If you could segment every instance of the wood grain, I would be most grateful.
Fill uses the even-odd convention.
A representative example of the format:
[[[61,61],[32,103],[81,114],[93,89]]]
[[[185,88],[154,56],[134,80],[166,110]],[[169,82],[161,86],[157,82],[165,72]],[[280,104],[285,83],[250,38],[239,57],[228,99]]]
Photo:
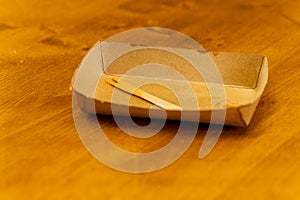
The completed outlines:
[[[228,1],[212,0],[150,0],[138,1],[128,0],[106,1],[86,1],[82,0],[66,1],[0,0],[0,169],[0,199],[132,199],[136,198],[155,199],[300,199],[300,145],[299,79],[300,73],[300,1],[276,0],[255,0],[251,1],[233,0]],[[199,160],[197,156],[208,125],[200,125],[197,137],[187,152],[176,162],[163,170],[146,174],[127,174],[108,168],[91,156],[82,144],[77,134],[72,117],[70,84],[73,73],[88,49],[98,40],[103,40],[116,33],[132,28],[146,26],[160,26],[180,31],[194,38],[208,50],[265,54],[269,60],[269,83],[250,125],[247,129],[226,127],[217,145],[206,159]],[[138,151],[149,151],[163,146],[173,138],[178,126],[178,122],[168,122],[162,132],[150,141],[141,141],[124,135],[116,125],[111,117],[101,117],[100,122],[111,140],[125,148]],[[146,120],[136,120],[141,124],[147,124]]]

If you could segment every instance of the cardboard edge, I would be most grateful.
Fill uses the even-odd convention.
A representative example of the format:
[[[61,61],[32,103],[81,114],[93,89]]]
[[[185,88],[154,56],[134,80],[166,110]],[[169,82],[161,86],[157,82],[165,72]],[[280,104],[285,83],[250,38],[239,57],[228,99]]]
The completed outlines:
[[[244,125],[247,126],[249,125],[252,118],[258,105],[268,81],[268,61],[266,56],[264,56],[263,59],[260,72],[259,71],[259,75],[255,90],[255,95],[249,104],[241,106],[238,108],[240,115],[243,120]]]
[[[89,51],[86,55],[82,60],[75,72],[72,79],[72,89],[75,90],[80,93],[89,98],[95,98],[95,90],[98,84],[99,80],[103,73],[102,55],[101,42],[97,42]]]

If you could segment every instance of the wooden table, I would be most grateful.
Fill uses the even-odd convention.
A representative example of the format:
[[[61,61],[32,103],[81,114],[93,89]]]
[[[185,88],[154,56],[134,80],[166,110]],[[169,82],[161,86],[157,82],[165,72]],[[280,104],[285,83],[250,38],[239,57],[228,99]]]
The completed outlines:
[[[228,1],[188,0],[184,1],[170,0],[157,1],[153,0],[135,1],[131,0],[103,1],[86,1],[82,0],[66,1],[18,1],[14,0],[6,1],[1,0],[0,5],[0,152],[0,199],[7,199],[209,199],[300,199],[300,193],[300,114],[299,109],[300,91],[300,1],[273,0],[255,0],[251,1],[233,0]],[[166,168],[149,174],[130,174],[117,171],[103,165],[90,155],[81,142],[76,131],[72,116],[72,96],[69,87],[73,73],[88,49],[98,40],[103,40],[116,33],[133,28],[146,26],[156,26],[170,28],[184,33],[194,38],[208,50],[254,53],[267,55],[269,60],[269,82],[249,128],[225,128],[217,145],[205,159],[200,160],[197,156],[205,134],[206,125],[200,125],[197,137],[186,153],[177,162]],[[178,122],[168,122],[164,131],[150,141],[139,141],[132,138],[123,136],[111,117],[102,117],[102,124],[113,140],[124,148],[149,150],[159,148],[172,139],[178,126]]]

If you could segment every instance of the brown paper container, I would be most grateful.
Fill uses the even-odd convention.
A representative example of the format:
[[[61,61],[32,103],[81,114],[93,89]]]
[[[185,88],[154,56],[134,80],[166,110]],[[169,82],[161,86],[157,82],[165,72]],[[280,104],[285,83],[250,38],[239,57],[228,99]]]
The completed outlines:
[[[179,49],[167,47],[147,47],[136,45],[122,43],[104,42],[98,42],[88,53],[81,63],[72,81],[72,86],[79,105],[82,110],[89,113],[112,115],[112,110],[111,106],[114,105],[114,114],[121,115],[127,115],[128,108],[132,117],[149,117],[149,109],[152,108],[151,117],[159,118],[163,116],[161,108],[157,107],[141,98],[134,96],[118,89],[108,84],[106,80],[112,77],[120,77],[129,70],[136,66],[153,62],[163,64],[171,67],[184,76],[194,91],[194,94],[187,93],[183,86],[182,81],[172,77],[165,78],[164,73],[168,73],[168,71],[161,72],[159,77],[148,76],[147,73],[131,75],[126,75],[126,80],[132,84],[156,80],[157,83],[145,85],[139,88],[170,103],[180,105],[175,93],[162,85],[168,84],[173,86],[179,94],[189,98],[195,98],[199,106],[187,107],[182,107],[182,110],[166,110],[167,118],[171,120],[181,120],[182,112],[186,112],[193,117],[195,113],[200,114],[200,118],[191,117],[184,120],[197,121],[207,123],[211,122],[211,112],[220,113],[220,119],[214,118],[213,123],[225,123],[226,125],[241,126],[243,127],[248,126],[258,104],[267,83],[268,73],[268,64],[265,56],[251,54],[204,52],[200,50],[192,49]],[[222,86],[226,95],[225,99],[218,102],[211,102],[212,98],[220,98],[219,93],[210,93],[207,85],[220,85],[211,81],[210,68],[206,66],[213,64],[216,66],[223,80]],[[193,66],[189,66],[193,61],[194,65],[199,65],[201,71],[205,71],[205,76],[210,80],[206,85],[204,79]],[[226,115],[225,122],[222,119],[222,115],[226,110]],[[118,94],[119,98],[112,98],[112,93]],[[122,100],[121,97],[130,98],[129,102]]]

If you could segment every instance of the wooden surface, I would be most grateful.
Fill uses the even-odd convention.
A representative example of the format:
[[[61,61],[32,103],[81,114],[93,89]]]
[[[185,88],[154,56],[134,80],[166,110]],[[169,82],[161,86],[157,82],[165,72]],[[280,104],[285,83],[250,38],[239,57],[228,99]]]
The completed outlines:
[[[233,0],[228,1],[206,0],[188,0],[184,1],[170,0],[157,1],[153,0],[136,1],[130,0],[106,1],[88,1],[80,0],[68,1],[0,0],[0,156],[0,199],[155,199],[300,199],[300,114],[299,110],[300,66],[300,1],[274,0],[251,1]],[[147,174],[127,174],[108,168],[91,156],[82,144],[76,131],[72,117],[70,83],[74,71],[89,48],[98,40],[102,40],[116,33],[129,29],[144,26],[157,26],[169,28],[188,34],[199,42],[208,50],[265,54],[269,59],[269,82],[249,128],[225,128],[217,145],[206,159],[199,160],[197,156],[205,134],[206,125],[201,125],[197,137],[189,149],[177,162],[162,170]],[[123,135],[110,117],[102,117],[103,126],[114,142],[130,150],[150,150],[159,148],[172,139],[178,127],[178,122],[168,122],[164,130],[151,141],[140,141]],[[147,122],[140,120],[141,125]]]

